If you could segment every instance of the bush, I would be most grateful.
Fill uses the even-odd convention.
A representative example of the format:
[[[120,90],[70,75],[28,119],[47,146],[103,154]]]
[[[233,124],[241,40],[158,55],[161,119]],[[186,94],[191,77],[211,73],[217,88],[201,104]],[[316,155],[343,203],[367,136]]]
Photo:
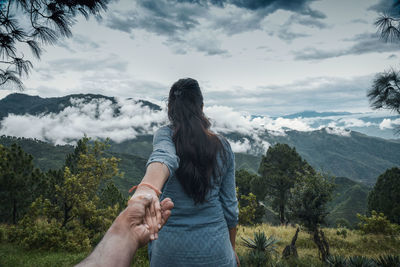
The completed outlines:
[[[0,224],[0,243],[8,241],[8,226],[5,224]]]
[[[352,228],[350,223],[347,219],[343,218],[340,218],[335,221],[335,223],[337,228],[345,228],[350,229]]]
[[[337,229],[336,233],[338,236],[342,236],[344,238],[348,237],[347,236],[347,230],[344,228],[340,228],[342,229]]]
[[[383,213],[377,213],[376,211],[372,211],[372,213],[371,217],[369,217],[358,214],[357,215],[361,222],[358,225],[361,231],[366,234],[378,234],[391,235],[395,235],[400,233],[400,226],[396,224],[392,224]]]

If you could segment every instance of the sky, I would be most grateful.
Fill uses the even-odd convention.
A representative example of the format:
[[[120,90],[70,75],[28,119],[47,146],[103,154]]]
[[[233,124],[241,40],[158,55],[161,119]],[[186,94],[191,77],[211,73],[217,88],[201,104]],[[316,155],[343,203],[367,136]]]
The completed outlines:
[[[198,80],[204,95],[205,107],[229,108],[244,115],[258,115],[279,116],[305,110],[361,112],[371,112],[366,94],[376,74],[394,67],[399,67],[399,44],[388,44],[380,40],[373,22],[390,7],[391,0],[295,0],[159,0],[155,1],[139,0],[120,0],[111,2],[101,21],[79,17],[72,29],[73,38],[61,40],[55,47],[47,46],[40,61],[33,60],[34,68],[30,76],[24,79],[25,88],[24,93],[43,97],[60,96],[76,93],[93,93],[124,98],[133,97],[161,103],[166,99],[170,87],[178,78],[191,77]],[[0,98],[16,91],[0,89]]]

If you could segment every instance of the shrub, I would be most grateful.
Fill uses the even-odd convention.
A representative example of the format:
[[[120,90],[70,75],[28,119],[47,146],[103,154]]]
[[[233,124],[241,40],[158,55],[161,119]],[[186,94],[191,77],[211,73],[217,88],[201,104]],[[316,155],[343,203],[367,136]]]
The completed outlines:
[[[358,214],[357,215],[361,222],[358,225],[361,231],[366,234],[378,234],[391,235],[395,235],[400,233],[400,226],[395,224],[392,224],[383,213],[377,213],[376,211],[372,211],[371,217],[369,217]]]
[[[336,233],[338,236],[342,236],[344,238],[348,237],[347,236],[347,230],[344,228],[339,229],[341,228],[337,229]]]
[[[347,219],[343,218],[340,218],[335,221],[335,223],[337,228],[345,228],[350,229],[352,228],[350,223]]]

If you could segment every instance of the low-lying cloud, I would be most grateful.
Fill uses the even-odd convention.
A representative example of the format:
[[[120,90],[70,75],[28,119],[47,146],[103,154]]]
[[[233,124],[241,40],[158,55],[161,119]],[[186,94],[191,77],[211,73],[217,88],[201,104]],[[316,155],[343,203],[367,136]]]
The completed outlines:
[[[141,135],[151,135],[162,125],[168,124],[168,120],[165,108],[161,110],[154,110],[137,100],[117,98],[115,103],[107,99],[93,99],[88,103],[76,98],[71,100],[71,106],[67,107],[58,113],[47,113],[34,116],[29,114],[21,115],[10,114],[1,121],[0,128],[0,134],[21,137],[32,138],[57,144],[73,144],[79,139],[86,135],[95,139],[102,139],[109,138],[115,142],[121,142],[135,138]],[[238,140],[230,140],[232,148],[235,152],[256,153],[254,148],[256,145],[258,153],[266,151],[270,145],[262,136],[266,134],[285,136],[287,131],[311,131],[326,128],[327,133],[350,137],[350,128],[374,127],[382,130],[391,129],[400,124],[400,118],[385,118],[381,120],[375,118],[375,123],[362,118],[366,114],[354,114],[337,116],[305,118],[299,116],[295,118],[272,117],[266,116],[254,116],[243,114],[230,107],[218,105],[205,107],[204,112],[211,119],[213,131],[223,134],[238,133],[243,137]]]

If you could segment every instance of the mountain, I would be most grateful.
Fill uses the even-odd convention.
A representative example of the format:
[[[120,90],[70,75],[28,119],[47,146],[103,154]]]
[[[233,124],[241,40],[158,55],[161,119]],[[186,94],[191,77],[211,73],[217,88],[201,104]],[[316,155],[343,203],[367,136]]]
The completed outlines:
[[[74,99],[82,101],[83,104],[88,103],[94,100],[109,100],[115,108],[114,111],[117,116],[120,108],[117,104],[116,98],[95,94],[74,94],[61,97],[42,98],[38,96],[34,96],[18,93],[13,93],[0,100],[0,121],[9,114],[23,115],[26,114],[34,115],[54,113],[58,113],[68,107],[74,106]],[[142,105],[150,107],[153,110],[162,110],[159,106],[148,101],[142,100],[138,100]]]
[[[328,209],[330,212],[326,220],[328,225],[335,226],[337,219],[346,219],[353,227],[358,221],[356,213],[364,214],[366,210],[367,196],[371,188],[361,183],[356,182],[344,177],[336,177],[334,181],[336,185],[332,201],[328,203]],[[32,155],[35,166],[40,168],[43,172],[51,169],[58,169],[63,167],[66,155],[73,152],[73,147],[69,145],[59,146],[52,145],[38,140],[1,136],[0,139],[0,145],[9,146],[13,143],[17,143],[26,152]],[[145,166],[147,159],[133,154],[140,154],[140,148],[144,145],[140,141],[136,147],[132,142],[130,148],[135,153],[119,153],[111,151],[106,152],[106,156],[114,156],[120,159],[119,170],[125,174],[121,177],[114,177],[113,180],[118,189],[127,197],[129,188],[139,183],[145,172]],[[241,153],[235,153],[236,165],[237,169],[245,168],[257,171],[259,163],[259,157]],[[268,222],[274,223],[278,223],[276,216],[271,210],[267,210],[266,218]]]
[[[152,134],[160,125],[165,124],[165,119],[160,106],[144,100],[121,99],[99,95],[89,94],[78,94],[61,97],[45,98],[20,94],[12,94],[0,100],[0,134],[25,136],[29,136],[56,143],[71,143],[82,137],[84,133],[101,139],[107,137],[111,137],[111,143],[110,153],[116,153],[123,158],[136,157],[144,160],[149,156],[152,150]],[[281,131],[276,131],[262,127],[254,128],[249,127],[253,121],[244,121],[243,117],[237,118],[229,118],[228,124],[237,120],[243,124],[233,127],[229,126],[220,127],[219,132],[229,139],[235,151],[243,153],[236,153],[236,168],[245,168],[256,173],[262,156],[269,145],[284,143],[294,146],[300,155],[318,170],[330,173],[335,176],[347,177],[355,181],[370,185],[374,184],[378,176],[388,168],[395,166],[400,166],[400,141],[373,137],[354,131],[327,127],[316,130],[298,131],[283,127]],[[41,155],[30,145],[26,151],[36,156],[35,162],[43,169],[53,168],[62,165],[63,155],[72,150],[72,146],[59,146],[51,159],[47,159],[45,153]],[[313,116],[317,115],[322,116],[346,114],[342,113],[306,111],[303,115]],[[131,171],[128,163],[125,172],[130,174],[140,173],[143,167],[135,166]],[[51,144],[37,141],[43,148]],[[8,138],[2,138],[3,142],[11,142]],[[8,117],[11,114],[21,115]],[[273,123],[280,121],[276,119]]]
[[[309,110],[308,110],[301,112],[282,116],[283,118],[287,118],[291,119],[296,118],[307,118],[322,117],[341,116],[346,115],[350,115],[354,113],[346,112],[320,112]]]
[[[351,226],[355,226],[359,221],[356,215],[357,213],[361,214],[365,214],[367,207],[367,200],[368,194],[371,188],[360,183],[355,182],[345,177],[336,177],[334,182],[336,186],[333,195],[333,199],[329,202],[327,207],[330,212],[326,219],[327,224],[332,226],[336,226],[336,221],[339,219],[344,219],[348,221]]]

